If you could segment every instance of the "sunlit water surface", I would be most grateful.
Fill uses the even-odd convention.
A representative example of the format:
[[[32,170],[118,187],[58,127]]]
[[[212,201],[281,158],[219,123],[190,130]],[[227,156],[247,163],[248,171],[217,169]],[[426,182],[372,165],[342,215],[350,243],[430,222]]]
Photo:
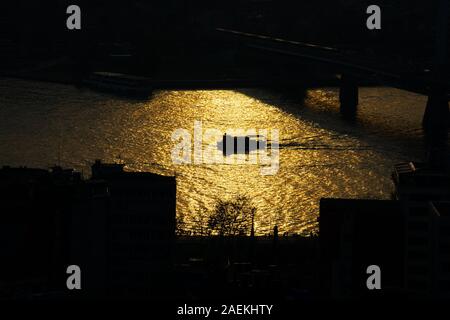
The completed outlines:
[[[88,177],[90,173],[90,166],[95,159],[125,162],[128,170],[148,171],[177,176],[177,214],[184,217],[188,228],[196,211],[211,210],[218,199],[231,199],[238,195],[246,195],[257,209],[256,230],[258,234],[267,233],[277,224],[280,232],[309,234],[316,231],[320,197],[370,198],[388,199],[392,190],[390,175],[394,163],[414,159],[420,159],[424,156],[420,123],[426,101],[425,97],[389,88],[361,88],[360,93],[360,107],[356,123],[348,123],[339,116],[337,89],[309,90],[305,101],[277,93],[260,90],[164,91],[156,92],[149,101],[135,101],[75,88],[71,86],[7,79],[0,79],[0,165],[39,167],[47,168],[57,163],[80,170]],[[261,175],[259,164],[235,165],[200,164],[174,165],[170,155],[175,144],[171,137],[174,130],[185,127],[193,136],[194,121],[202,121],[203,130],[214,128],[224,132],[229,128],[256,129],[279,129],[280,167],[275,175]]]

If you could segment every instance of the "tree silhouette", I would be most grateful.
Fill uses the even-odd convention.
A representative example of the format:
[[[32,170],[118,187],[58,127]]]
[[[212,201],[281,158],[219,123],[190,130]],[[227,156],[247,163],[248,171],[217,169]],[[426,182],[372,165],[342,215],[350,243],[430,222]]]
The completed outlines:
[[[214,210],[208,220],[208,227],[212,235],[226,236],[249,235],[254,231],[253,228],[254,219],[256,212],[256,208],[251,203],[247,197],[243,196],[238,196],[234,199],[225,201],[220,199],[215,206]]]

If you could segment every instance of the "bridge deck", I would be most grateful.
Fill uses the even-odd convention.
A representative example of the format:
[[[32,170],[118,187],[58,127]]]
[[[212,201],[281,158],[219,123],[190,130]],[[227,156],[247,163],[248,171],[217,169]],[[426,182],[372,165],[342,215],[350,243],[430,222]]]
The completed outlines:
[[[294,41],[222,28],[217,28],[216,31],[224,35],[232,37],[236,39],[250,48],[266,53],[270,53],[284,57],[292,57],[296,58],[300,61],[311,62],[327,66],[332,70],[338,73],[349,73],[361,78],[369,78],[381,84],[394,87],[421,94],[428,94],[430,85],[434,81],[430,70],[423,66],[418,67],[409,63],[400,63],[397,61],[391,61],[373,56],[365,55],[352,51],[296,41]],[[448,88],[448,96],[450,101],[450,78],[447,77],[443,82],[438,83]]]

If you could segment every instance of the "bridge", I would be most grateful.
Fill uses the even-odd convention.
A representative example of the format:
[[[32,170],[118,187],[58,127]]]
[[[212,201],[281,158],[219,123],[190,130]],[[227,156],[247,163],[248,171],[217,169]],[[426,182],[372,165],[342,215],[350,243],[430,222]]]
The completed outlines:
[[[342,113],[355,112],[358,102],[358,82],[370,81],[375,83],[429,96],[433,95],[436,87],[440,87],[439,94],[441,100],[450,101],[450,78],[446,75],[437,75],[432,69],[432,65],[428,68],[413,67],[409,64],[401,64],[386,60],[381,60],[377,57],[365,55],[353,51],[297,41],[283,39],[222,28],[217,28],[216,31],[224,36],[237,40],[242,45],[252,50],[257,54],[271,55],[272,59],[293,59],[306,65],[319,65],[329,73],[335,73],[340,75],[340,100]]]
[[[224,28],[217,28],[216,31],[223,36],[236,41],[240,46],[250,50],[256,55],[266,55],[275,60],[289,59],[308,66],[312,65],[317,66],[329,73],[334,73],[340,75],[339,85],[340,89],[339,97],[342,114],[351,116],[356,113],[358,102],[358,85],[368,81],[382,85],[389,86],[429,96],[423,119],[423,127],[429,131],[441,133],[449,127],[450,119],[448,103],[450,99],[450,0],[440,0],[438,13],[435,22],[434,52],[429,52],[432,59],[430,65],[422,65],[396,62],[373,55],[362,54],[355,51],[285,39]]]

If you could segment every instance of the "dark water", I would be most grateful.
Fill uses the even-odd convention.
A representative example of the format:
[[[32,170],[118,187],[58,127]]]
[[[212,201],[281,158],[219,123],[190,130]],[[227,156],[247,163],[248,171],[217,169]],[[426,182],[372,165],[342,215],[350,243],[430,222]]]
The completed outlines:
[[[321,197],[375,198],[389,198],[392,187],[390,176],[393,163],[424,158],[421,127],[421,120],[426,101],[425,97],[389,88],[361,88],[360,93],[360,105],[357,122],[351,125],[340,118],[337,100],[337,89],[310,90],[304,103],[279,94],[260,90],[164,91],[156,92],[150,101],[127,100],[86,90],[80,90],[71,86],[0,78],[0,165],[25,166],[46,168],[58,163],[83,171],[85,176],[90,176],[90,164],[96,159],[125,162],[129,170],[151,171],[163,174],[177,174],[177,214],[184,216],[188,226],[195,212],[211,209],[219,198],[226,199],[245,194],[257,208],[256,230],[259,234],[268,232],[277,223],[281,232],[309,233],[316,231],[319,201]],[[224,133],[229,128],[256,129],[277,129],[279,133],[279,171],[274,175],[261,175],[259,164],[206,164],[174,165],[170,155],[175,144],[171,137],[174,130],[185,128],[193,135],[194,121],[201,121],[203,130],[214,128]],[[205,139],[204,146],[211,142]]]

